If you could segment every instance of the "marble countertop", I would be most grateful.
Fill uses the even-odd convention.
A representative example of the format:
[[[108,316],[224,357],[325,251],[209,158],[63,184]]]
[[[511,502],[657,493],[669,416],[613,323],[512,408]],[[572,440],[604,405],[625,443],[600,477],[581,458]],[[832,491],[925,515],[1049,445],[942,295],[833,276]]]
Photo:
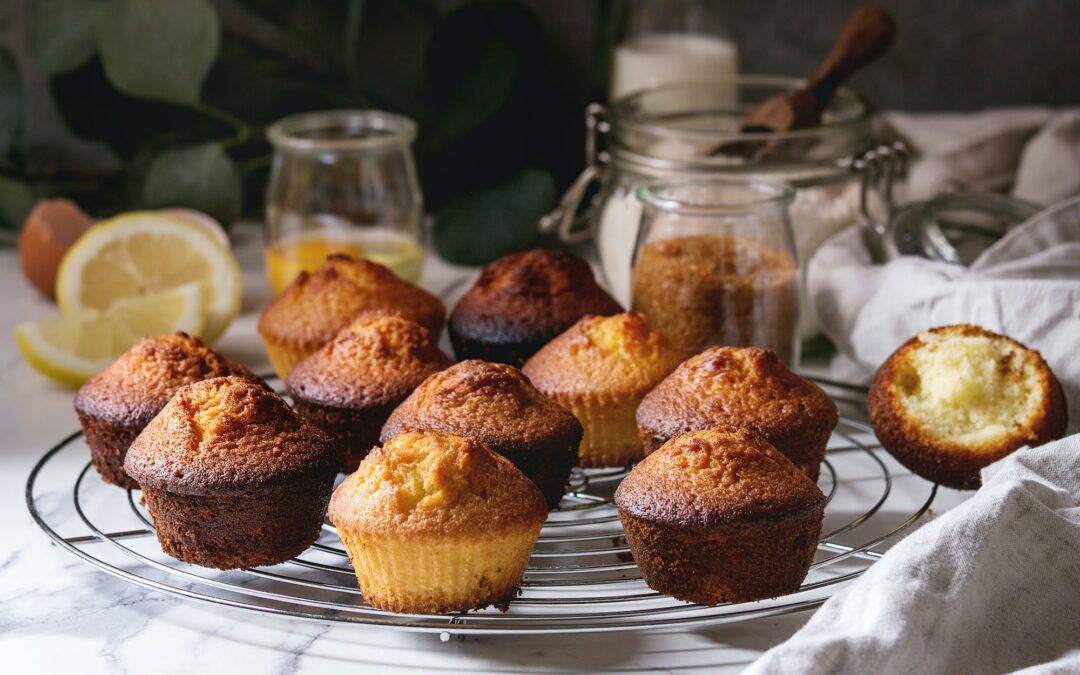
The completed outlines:
[[[0,250],[0,288],[5,289],[0,324],[0,516],[3,527],[0,550],[0,655],[5,672],[25,674],[66,672],[95,673],[136,672],[186,673],[241,668],[243,672],[309,673],[366,665],[384,672],[409,672],[430,669],[482,672],[735,672],[798,629],[811,615],[804,613],[712,627],[613,634],[471,637],[443,642],[437,634],[416,634],[366,626],[330,625],[267,616],[177,598],[106,575],[52,543],[30,518],[23,497],[29,470],[48,448],[79,427],[71,405],[72,391],[54,385],[32,371],[19,354],[11,334],[15,323],[46,317],[57,311],[23,281],[13,249]],[[244,310],[217,347],[262,373],[270,371],[254,329],[257,311],[269,297],[261,266],[257,229],[248,227],[233,234],[245,276]],[[468,272],[435,264],[426,269],[424,284],[439,292]],[[935,511],[945,507],[939,498]]]

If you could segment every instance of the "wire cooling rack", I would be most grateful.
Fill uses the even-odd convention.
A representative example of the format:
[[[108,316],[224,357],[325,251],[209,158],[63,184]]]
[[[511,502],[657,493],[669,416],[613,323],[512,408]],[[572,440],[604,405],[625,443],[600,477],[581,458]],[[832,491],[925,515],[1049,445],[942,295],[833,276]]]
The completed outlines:
[[[707,607],[678,601],[647,588],[632,558],[611,498],[626,470],[575,470],[570,490],[558,510],[551,513],[533,553],[520,593],[505,613],[490,609],[450,615],[407,615],[378,610],[365,603],[333,525],[326,523],[317,542],[296,558],[280,565],[231,571],[210,570],[178,561],[162,553],[138,490],[126,491],[103,483],[88,461],[89,451],[80,432],[73,433],[48,450],[31,471],[25,491],[30,514],[55,543],[111,575],[156,590],[217,605],[308,620],[385,626],[406,630],[440,633],[443,639],[471,634],[534,634],[624,631],[736,622],[797,612],[817,607],[844,584],[864,572],[896,538],[927,514],[938,488],[920,481],[915,492],[926,492],[925,499],[897,496],[894,479],[918,480],[896,471],[897,466],[879,448],[868,424],[845,412],[831,439],[819,484],[828,498],[825,523],[813,567],[798,592],[772,600]],[[844,409],[856,409],[864,399],[840,383],[821,381]]]

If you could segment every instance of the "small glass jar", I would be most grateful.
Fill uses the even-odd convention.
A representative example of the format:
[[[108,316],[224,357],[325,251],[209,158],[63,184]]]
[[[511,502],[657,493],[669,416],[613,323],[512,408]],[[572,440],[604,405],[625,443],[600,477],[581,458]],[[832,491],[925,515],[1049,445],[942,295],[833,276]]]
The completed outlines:
[[[374,110],[344,110],[305,113],[287,117],[272,125],[266,133],[275,150],[268,190],[266,260],[268,279],[274,294],[281,292],[301,271],[317,269],[331,253],[345,253],[384,264],[406,280],[418,282],[423,268],[424,250],[420,243],[420,221],[423,203],[410,146],[418,132],[415,122],[403,116]]]
[[[687,354],[695,354],[712,345],[755,346],[774,350],[788,365],[797,365],[799,343],[797,332],[800,278],[789,212],[795,192],[788,184],[751,179],[726,178],[661,183],[642,186],[635,192],[642,207],[631,272],[632,306]]]

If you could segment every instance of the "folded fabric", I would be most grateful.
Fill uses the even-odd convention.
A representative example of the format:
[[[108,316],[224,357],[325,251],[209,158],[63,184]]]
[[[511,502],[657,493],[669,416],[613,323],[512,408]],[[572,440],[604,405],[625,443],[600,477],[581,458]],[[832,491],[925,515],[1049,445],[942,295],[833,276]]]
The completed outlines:
[[[838,672],[849,673],[999,673],[1032,666],[1032,672],[1078,672],[1080,660],[1080,437],[1072,436],[1036,449],[1023,449],[983,471],[984,486],[969,500],[955,507],[901,541],[851,585],[827,601],[794,637],[768,651],[748,669],[748,673]]]
[[[971,323],[1011,337],[1041,352],[1064,387],[1069,410],[1069,430],[1080,429],[1080,254],[1080,196],[1045,210],[1015,229],[980,255],[969,268],[915,257],[903,257],[882,265],[873,264],[857,228],[849,228],[827,241],[810,262],[807,272],[808,298],[819,325],[844,357],[848,366],[843,377],[867,382],[879,366],[898,346],[921,330],[949,324]]]
[[[990,110],[974,113],[886,113],[881,116],[882,133],[901,137],[917,156],[906,181],[906,195],[913,200],[926,199],[951,189],[1007,192],[1019,198],[1047,206],[1080,193],[1080,110],[1026,107]]]

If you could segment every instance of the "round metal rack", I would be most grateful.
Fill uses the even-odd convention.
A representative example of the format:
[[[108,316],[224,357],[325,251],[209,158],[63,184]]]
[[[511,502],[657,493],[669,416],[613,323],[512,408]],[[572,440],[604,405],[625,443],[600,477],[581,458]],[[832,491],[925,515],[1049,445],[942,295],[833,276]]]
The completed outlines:
[[[523,634],[624,631],[736,622],[816,608],[844,584],[864,572],[892,541],[927,514],[937,490],[926,482],[926,499],[898,498],[894,489],[895,465],[883,454],[868,425],[846,414],[833,434],[819,484],[828,497],[825,522],[814,564],[799,591],[773,600],[708,607],[679,601],[648,589],[634,564],[611,498],[625,470],[575,470],[570,491],[558,510],[552,512],[539,538],[519,594],[505,613],[493,608],[451,615],[403,615],[380,610],[366,604],[334,528],[327,522],[318,541],[296,559],[271,567],[221,571],[185,564],[162,553],[138,491],[126,491],[103,483],[87,461],[88,450],[80,432],[73,433],[46,452],[30,474],[26,488],[27,505],[35,521],[60,546],[111,575],[156,590],[217,605],[308,620],[372,625],[440,633],[444,639],[471,634]],[[843,406],[844,394],[835,397]]]

